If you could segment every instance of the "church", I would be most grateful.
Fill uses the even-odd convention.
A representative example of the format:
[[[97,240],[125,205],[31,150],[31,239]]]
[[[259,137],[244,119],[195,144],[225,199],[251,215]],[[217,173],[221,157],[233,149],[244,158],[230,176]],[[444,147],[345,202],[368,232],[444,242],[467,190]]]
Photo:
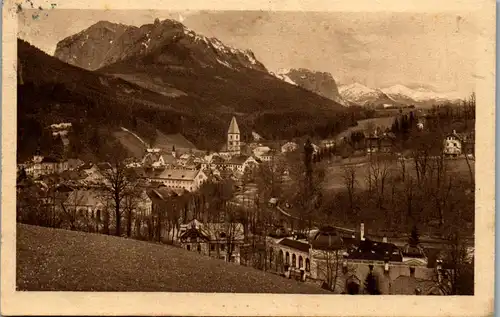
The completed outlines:
[[[221,156],[230,157],[237,156],[241,155],[241,139],[239,127],[235,117],[233,116],[230,123],[227,134],[227,141],[219,153]]]

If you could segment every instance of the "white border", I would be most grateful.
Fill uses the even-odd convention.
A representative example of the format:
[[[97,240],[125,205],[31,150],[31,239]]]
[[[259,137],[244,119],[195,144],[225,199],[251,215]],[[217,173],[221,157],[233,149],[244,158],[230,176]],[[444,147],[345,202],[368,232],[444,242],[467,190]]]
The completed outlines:
[[[480,30],[485,40],[477,43],[476,92],[477,98],[476,157],[476,238],[475,297],[371,296],[301,295],[166,293],[15,292],[15,239],[16,235],[15,216],[15,200],[16,88],[17,20],[14,0],[6,0],[3,7],[2,88],[2,209],[1,286],[1,315],[205,315],[298,316],[329,316],[333,315],[352,316],[479,316],[492,314],[494,306],[493,296],[494,286],[494,196],[495,110],[495,1],[450,1],[420,0],[408,1],[338,0],[332,1],[302,0],[286,1],[270,0],[234,1],[223,0],[173,1],[153,0],[104,2],[96,0],[78,1],[74,0],[33,2],[45,8],[56,2],[58,9],[110,9],[199,10],[348,11],[387,11],[412,12],[475,11],[479,18]]]

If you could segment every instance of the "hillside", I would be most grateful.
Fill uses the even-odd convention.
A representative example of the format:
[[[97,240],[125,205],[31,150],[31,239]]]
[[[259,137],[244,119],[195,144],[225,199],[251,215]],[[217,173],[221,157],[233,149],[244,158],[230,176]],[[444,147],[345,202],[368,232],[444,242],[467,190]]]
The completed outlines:
[[[210,114],[223,120],[225,130],[231,117],[236,114],[244,139],[250,137],[251,131],[258,131],[266,138],[289,138],[299,135],[314,134],[320,132],[327,135],[333,133],[332,127],[352,124],[351,113],[347,114],[340,104],[302,88],[285,82],[270,74],[265,67],[254,55],[251,51],[238,49],[228,46],[215,38],[208,38],[193,31],[178,22],[170,20],[157,21],[153,24],[146,24],[138,28],[132,26],[111,44],[96,40],[97,29],[103,26],[95,25],[59,43],[56,56],[62,60],[89,69],[88,63],[103,65],[97,72],[126,80],[170,98],[168,103],[177,104],[181,102],[197,116],[204,117]],[[106,51],[106,56],[83,54],[73,56],[69,53],[80,47],[91,47],[98,51]],[[141,118],[159,127],[165,119],[156,115],[141,113]],[[199,142],[200,135],[194,135],[185,131],[183,134],[199,148],[206,148],[205,142]],[[219,144],[223,141],[224,133],[222,129],[205,133]],[[176,132],[180,132],[180,124],[186,124],[186,120],[176,126]],[[160,129],[166,133],[174,133]]]
[[[211,292],[256,293],[327,294],[322,289],[251,268],[201,256],[195,253],[178,248],[124,238],[17,224],[17,253],[16,278],[17,290],[30,291],[151,291],[174,292]]]
[[[123,125],[142,135],[148,130],[159,128],[165,134],[180,132],[179,126],[182,121],[184,131],[194,137],[201,134],[212,138],[216,130],[221,136],[226,129],[227,123],[219,119],[216,114],[206,113],[202,116],[191,111],[188,104],[199,102],[194,96],[188,100],[179,97],[174,104],[170,98],[121,79],[89,71],[64,63],[57,59],[46,54],[22,40],[18,40],[18,155],[18,160],[23,161],[30,157],[39,148],[43,154],[49,154],[51,137],[46,128],[50,123],[69,122],[73,124],[73,132],[70,137],[72,155],[87,153],[89,158],[108,153],[115,141],[111,133]],[[140,120],[143,117],[154,117],[162,119],[155,122]]]
[[[53,123],[72,122],[75,131],[70,137],[71,146],[70,155],[75,156],[85,153],[84,157],[93,160],[100,160],[111,153],[113,147],[123,146],[112,134],[124,126],[147,140],[155,129],[166,135],[181,134],[199,150],[215,150],[223,142],[231,116],[236,115],[245,140],[251,137],[251,131],[258,131],[265,139],[283,139],[306,135],[326,137],[344,129],[366,115],[359,109],[346,110],[337,103],[308,91],[281,81],[262,69],[256,60],[252,65],[252,54],[242,51],[252,67],[247,67],[239,53],[229,57],[238,58],[239,64],[231,68],[216,61],[207,67],[211,55],[202,51],[188,54],[185,60],[172,61],[171,56],[181,56],[177,50],[192,50],[181,41],[165,42],[150,51],[142,52],[93,72],[71,65],[48,55],[23,40],[18,40],[19,79],[18,96],[18,160],[25,161],[40,147],[42,154],[50,154],[50,138],[44,128]],[[81,38],[86,38],[85,32],[62,42],[78,46]],[[187,31],[186,38],[204,39]],[[94,41],[95,50],[104,41]],[[161,28],[168,30],[168,23]],[[137,151],[133,150],[131,154],[136,155]]]

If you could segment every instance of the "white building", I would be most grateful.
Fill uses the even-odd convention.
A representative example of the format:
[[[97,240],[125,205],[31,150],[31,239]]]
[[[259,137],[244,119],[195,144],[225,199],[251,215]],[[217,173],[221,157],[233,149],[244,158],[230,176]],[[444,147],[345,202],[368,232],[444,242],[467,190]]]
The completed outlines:
[[[201,185],[206,182],[208,178],[206,174],[202,170],[182,169],[176,169],[168,168],[153,177],[150,177],[150,181],[155,181],[159,182],[163,184],[168,188],[175,189],[184,189],[191,192],[198,190]]]

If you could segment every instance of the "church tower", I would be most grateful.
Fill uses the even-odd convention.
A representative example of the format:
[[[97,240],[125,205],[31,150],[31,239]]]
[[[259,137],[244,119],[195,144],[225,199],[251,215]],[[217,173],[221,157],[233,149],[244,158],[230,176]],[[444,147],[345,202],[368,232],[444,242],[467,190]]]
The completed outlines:
[[[241,151],[240,142],[240,131],[236,120],[234,116],[233,116],[228,130],[227,141],[227,151],[231,153],[233,155],[240,155]]]

